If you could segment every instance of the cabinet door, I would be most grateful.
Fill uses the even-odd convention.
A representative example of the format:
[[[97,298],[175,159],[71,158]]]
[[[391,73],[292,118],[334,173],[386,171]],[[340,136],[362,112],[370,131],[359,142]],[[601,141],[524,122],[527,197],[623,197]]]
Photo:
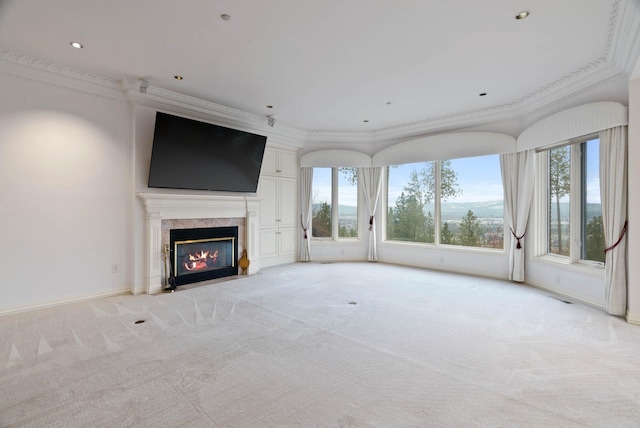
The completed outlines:
[[[260,177],[259,194],[261,198],[260,207],[260,227],[277,227],[279,218],[278,187],[279,178],[270,176],[264,176]]]
[[[281,150],[280,153],[278,169],[281,175],[285,176],[296,177],[298,172],[297,160],[297,156],[296,152],[285,150]]]
[[[297,229],[294,227],[290,228],[279,228],[280,246],[280,255],[288,255],[295,254],[297,246],[296,238],[297,236]]]
[[[262,164],[261,169],[261,173],[264,174],[276,175],[278,168],[278,161],[279,151],[273,148],[266,147],[264,152]]]
[[[280,192],[279,196],[280,198],[279,215],[278,219],[280,220],[279,225],[281,227],[296,227],[298,223],[297,194],[297,183],[296,179],[280,178]]]
[[[278,256],[278,249],[279,235],[275,229],[264,229],[259,232],[260,239],[259,250],[260,258],[274,257]]]

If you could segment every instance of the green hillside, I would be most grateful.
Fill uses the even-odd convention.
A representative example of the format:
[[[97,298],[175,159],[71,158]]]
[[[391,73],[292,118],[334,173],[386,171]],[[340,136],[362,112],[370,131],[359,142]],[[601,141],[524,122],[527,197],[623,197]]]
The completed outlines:
[[[442,211],[444,220],[460,219],[466,215],[470,209],[479,219],[496,218],[502,218],[504,206],[503,201],[499,200],[497,201],[471,202],[446,202],[442,203]],[[587,204],[587,221],[591,220],[593,217],[601,215],[601,204]],[[357,217],[357,207],[344,205],[339,205],[339,211],[343,217]],[[569,216],[569,211],[570,203],[561,201],[560,206],[561,217],[566,220]],[[313,208],[314,212],[320,208],[321,204],[313,204]],[[552,218],[555,219],[555,205],[552,205]],[[430,210],[425,209],[426,213]]]

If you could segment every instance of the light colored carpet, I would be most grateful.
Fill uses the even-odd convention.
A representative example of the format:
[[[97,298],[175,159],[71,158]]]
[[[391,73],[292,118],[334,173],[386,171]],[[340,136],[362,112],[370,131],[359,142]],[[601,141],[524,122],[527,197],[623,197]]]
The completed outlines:
[[[581,427],[640,426],[640,328],[585,305],[565,303],[540,290],[508,282],[382,264],[362,263],[302,263],[264,269],[261,274],[184,289],[172,294],[120,296],[0,317],[0,426],[284,427],[421,427],[518,426]]]

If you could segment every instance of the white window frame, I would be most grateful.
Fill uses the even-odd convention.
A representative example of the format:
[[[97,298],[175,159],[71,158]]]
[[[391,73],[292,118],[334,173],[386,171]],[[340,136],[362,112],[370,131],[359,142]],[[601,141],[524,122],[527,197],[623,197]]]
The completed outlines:
[[[537,150],[536,169],[536,187],[534,193],[534,201],[535,223],[537,232],[534,243],[536,257],[545,260],[571,265],[593,268],[604,268],[603,262],[581,259],[582,250],[581,246],[582,232],[582,208],[585,197],[582,176],[582,143],[599,138],[599,134],[595,133],[576,138],[549,146],[542,147]],[[569,256],[548,253],[548,191],[549,150],[563,146],[570,146],[570,178],[571,182],[569,195],[570,199],[570,223]]]
[[[452,248],[465,251],[480,252],[486,251],[492,253],[501,252],[505,252],[507,248],[506,243],[508,238],[507,231],[508,233],[506,213],[503,208],[503,248],[497,248],[479,247],[451,244],[445,244],[441,243],[442,216],[441,209],[441,170],[443,161],[459,159],[457,157],[448,159],[419,162],[414,163],[424,163],[433,162],[435,170],[434,213],[434,243],[394,240],[388,238],[387,228],[389,205],[388,188],[389,190],[389,178],[388,173],[390,166],[384,168],[384,196],[385,208],[383,211],[383,219],[382,229],[384,242],[396,245],[419,246],[427,246],[445,248]],[[493,156],[492,154],[478,155],[478,157]],[[502,183],[503,187],[503,203],[504,201],[504,183]],[[498,153],[493,155],[500,156]]]
[[[355,241],[360,239],[360,215],[359,217],[361,201],[360,193],[360,171],[357,167],[357,203],[356,210],[358,214],[357,235],[356,237],[339,237],[339,214],[338,210],[339,204],[339,169],[343,167],[330,167],[331,169],[331,237],[312,237],[311,239],[315,241]],[[322,167],[313,167],[317,169]]]

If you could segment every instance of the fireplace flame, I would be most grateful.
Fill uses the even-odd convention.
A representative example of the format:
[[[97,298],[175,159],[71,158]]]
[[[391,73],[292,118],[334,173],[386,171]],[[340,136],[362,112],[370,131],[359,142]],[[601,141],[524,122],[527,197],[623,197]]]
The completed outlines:
[[[188,254],[188,261],[183,263],[184,268],[188,271],[192,271],[207,268],[208,266],[207,261],[209,260],[214,263],[216,262],[219,254],[219,252],[217,249],[212,253],[203,250],[194,254]]]
[[[194,261],[203,260],[207,258],[209,252],[202,251],[199,253],[194,254],[196,255],[190,254],[188,255],[190,261]]]

